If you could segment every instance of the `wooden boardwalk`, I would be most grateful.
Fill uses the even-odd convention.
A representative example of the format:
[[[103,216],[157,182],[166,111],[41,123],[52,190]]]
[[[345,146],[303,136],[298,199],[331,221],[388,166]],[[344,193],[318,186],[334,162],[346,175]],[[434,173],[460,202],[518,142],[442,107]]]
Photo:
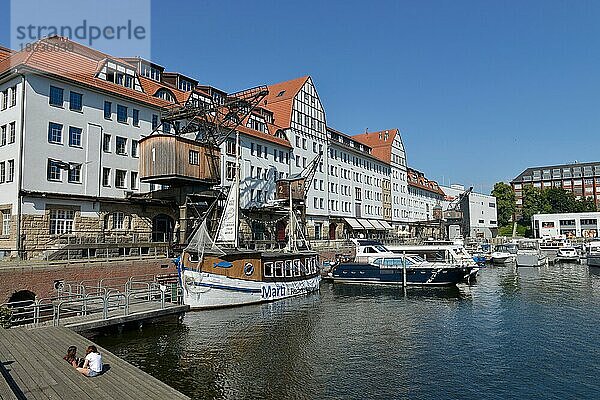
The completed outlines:
[[[66,327],[43,327],[34,329],[17,328],[7,329],[0,329],[0,371],[3,375],[0,379],[0,399],[70,399],[85,400],[118,399],[128,400],[139,399],[189,399],[186,396],[114,355],[102,348],[98,347],[105,365],[105,372],[97,377],[89,378],[84,376],[62,359],[70,345],[77,346],[79,358],[84,356],[86,347],[93,343]]]
[[[134,322],[140,323],[173,315],[177,316],[182,314],[189,310],[189,306],[166,303],[162,309],[159,302],[147,302],[130,305],[129,312],[126,316],[121,308],[109,311],[105,320],[102,313],[93,313],[86,315],[61,318],[60,322],[60,326],[68,327],[77,332],[102,328]],[[50,325],[53,322],[49,321]]]

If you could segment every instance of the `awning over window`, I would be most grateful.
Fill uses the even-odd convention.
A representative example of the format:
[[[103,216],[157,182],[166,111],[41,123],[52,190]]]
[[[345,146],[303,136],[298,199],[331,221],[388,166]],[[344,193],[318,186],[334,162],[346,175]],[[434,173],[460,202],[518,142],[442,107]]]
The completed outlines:
[[[363,230],[364,228],[362,226],[356,219],[352,218],[344,218],[345,221],[355,230]]]
[[[387,222],[388,221],[382,220],[380,221],[379,221],[386,230],[390,230],[394,228]]]
[[[363,229],[372,230],[377,229],[368,221],[370,220],[364,219],[357,219],[360,224],[365,228]]]
[[[374,226],[376,230],[386,230],[386,228],[382,225],[380,221],[376,220],[369,220],[370,223]]]

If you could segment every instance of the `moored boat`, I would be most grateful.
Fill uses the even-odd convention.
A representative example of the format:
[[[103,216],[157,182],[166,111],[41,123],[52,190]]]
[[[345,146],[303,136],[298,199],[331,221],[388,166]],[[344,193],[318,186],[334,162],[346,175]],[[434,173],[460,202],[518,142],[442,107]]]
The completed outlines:
[[[548,264],[548,258],[540,249],[538,240],[527,239],[523,239],[518,241],[517,246],[516,265],[519,267],[537,267]]]
[[[408,286],[435,286],[454,285],[469,278],[477,266],[471,259],[471,264],[463,263],[456,264],[442,261],[431,262],[424,259],[420,255],[407,253],[399,254],[391,251],[380,243],[367,240],[356,240],[357,248],[355,262],[345,263],[339,263],[333,267],[327,277],[335,282],[348,283],[361,283],[394,284]]]
[[[319,291],[321,281],[318,254],[306,248],[306,240],[300,240],[301,246],[298,246],[296,213],[293,206],[292,183],[302,185],[306,184],[305,177],[288,179],[289,201],[289,236],[288,244],[284,250],[265,252],[240,248],[239,241],[239,191],[240,178],[239,157],[239,132],[236,132],[236,159],[235,178],[228,195],[214,239],[207,228],[208,214],[193,234],[178,263],[178,269],[183,292],[183,301],[193,309],[202,309],[235,306],[272,301]],[[315,166],[322,155],[317,155]]]
[[[600,267],[600,241],[594,241],[586,245],[587,251],[586,258],[586,262],[588,266],[593,267]]]
[[[514,244],[502,244],[495,246],[494,250],[491,254],[491,259],[492,263],[497,264],[504,264],[514,262],[516,258],[517,249]]]
[[[574,247],[563,247],[558,250],[556,257],[556,262],[578,262],[579,260],[579,255],[577,251]]]

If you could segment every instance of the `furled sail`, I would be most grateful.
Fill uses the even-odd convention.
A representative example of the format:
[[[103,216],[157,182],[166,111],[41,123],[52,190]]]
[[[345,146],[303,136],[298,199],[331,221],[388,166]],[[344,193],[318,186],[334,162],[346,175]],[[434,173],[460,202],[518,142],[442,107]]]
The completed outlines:
[[[238,229],[239,185],[237,181],[234,181],[229,192],[220,222],[216,237],[216,242],[220,244],[229,245],[237,247],[238,243]]]

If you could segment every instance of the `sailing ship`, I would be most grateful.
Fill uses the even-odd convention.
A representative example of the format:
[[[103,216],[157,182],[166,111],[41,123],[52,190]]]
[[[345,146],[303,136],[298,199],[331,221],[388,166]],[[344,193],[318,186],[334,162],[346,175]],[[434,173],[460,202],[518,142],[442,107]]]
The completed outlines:
[[[240,188],[239,133],[236,131],[236,158],[235,179],[229,191],[214,240],[210,235],[207,226],[208,218],[204,219],[189,241],[180,258],[178,265],[180,279],[183,289],[183,301],[193,309],[204,309],[235,306],[272,301],[319,291],[321,277],[317,253],[308,249],[304,240],[305,249],[299,250],[297,235],[298,225],[292,201],[292,180],[288,181],[289,193],[289,241],[284,251],[261,251],[240,248],[240,207],[239,203]]]

